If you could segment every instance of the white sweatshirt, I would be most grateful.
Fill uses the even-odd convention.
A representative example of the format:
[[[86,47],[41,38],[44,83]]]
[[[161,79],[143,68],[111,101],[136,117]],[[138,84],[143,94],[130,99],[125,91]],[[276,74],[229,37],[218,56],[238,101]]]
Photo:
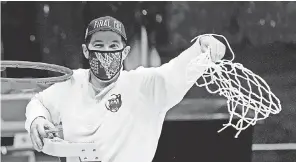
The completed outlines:
[[[63,128],[64,139],[68,141],[77,142],[95,142],[98,146],[102,162],[150,162],[152,161],[156,151],[164,120],[167,111],[180,102],[188,91],[194,85],[194,80],[189,83],[186,78],[186,72],[187,66],[191,60],[198,58],[200,64],[208,62],[204,54],[201,54],[199,43],[194,44],[168,63],[156,68],[140,68],[128,72],[122,71],[117,82],[104,89],[101,93],[96,96],[89,82],[89,69],[82,69],[74,70],[73,78],[67,81],[55,84],[36,95],[28,104],[26,110],[26,128],[28,133],[32,122],[37,116],[43,116],[55,124],[62,122]],[[204,73],[205,67],[193,64],[197,71],[191,75],[197,80]],[[75,162],[80,160],[77,158],[68,158],[67,161]],[[117,102],[112,103],[112,97]],[[117,112],[115,108],[119,108]]]

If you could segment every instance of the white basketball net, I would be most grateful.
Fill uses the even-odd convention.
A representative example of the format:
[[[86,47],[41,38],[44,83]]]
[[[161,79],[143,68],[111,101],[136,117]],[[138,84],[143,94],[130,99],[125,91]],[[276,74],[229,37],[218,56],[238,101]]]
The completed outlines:
[[[227,98],[227,103],[228,111],[230,114],[229,122],[227,124],[223,124],[223,128],[217,132],[220,132],[230,126],[234,128],[238,131],[235,136],[236,139],[241,131],[246,129],[251,125],[255,125],[257,121],[265,119],[271,114],[278,114],[281,110],[281,106],[280,101],[271,91],[269,86],[262,78],[243,66],[242,64],[232,62],[234,59],[234,53],[231,48],[227,40],[224,36],[220,35],[212,34],[207,34],[196,37],[191,41],[197,40],[198,42],[201,36],[215,36],[222,37],[226,41],[227,45],[230,50],[232,55],[232,59],[230,60],[223,59],[215,63],[211,61],[206,61],[210,63],[201,65],[198,61],[199,57],[191,61],[187,68],[187,73],[186,71],[188,82],[190,79],[188,73],[199,69],[193,69],[193,67],[207,66],[205,71],[201,77],[196,82],[197,87],[205,87],[209,93],[215,94],[217,93]],[[210,52],[208,51],[206,55],[206,59],[211,60]],[[199,63],[199,66],[191,65]],[[240,119],[236,123],[234,119]]]

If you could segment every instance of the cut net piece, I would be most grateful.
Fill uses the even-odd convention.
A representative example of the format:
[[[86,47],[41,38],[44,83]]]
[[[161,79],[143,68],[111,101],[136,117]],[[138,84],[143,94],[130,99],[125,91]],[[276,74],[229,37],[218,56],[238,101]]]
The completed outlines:
[[[271,92],[270,88],[266,82],[259,76],[255,74],[250,70],[246,68],[241,64],[232,62],[234,59],[234,54],[228,42],[224,36],[213,34],[205,34],[211,36],[219,36],[224,38],[233,56],[231,60],[227,60],[223,59],[214,63],[211,61],[210,54],[206,52],[206,57],[208,64],[201,64],[198,61],[199,58],[192,60],[189,64],[186,72],[188,81],[191,82],[190,75],[196,71],[202,66],[206,66],[207,67],[205,71],[201,77],[196,82],[197,87],[205,87],[209,93],[218,94],[227,98],[227,105],[228,111],[230,115],[229,122],[223,125],[224,126],[219,132],[230,126],[234,128],[238,131],[234,138],[237,138],[241,131],[247,129],[250,125],[254,126],[257,121],[266,119],[270,114],[276,114],[281,111],[281,107],[280,100]],[[239,120],[235,123],[234,119],[238,119]],[[200,37],[197,37],[197,38],[199,42]]]

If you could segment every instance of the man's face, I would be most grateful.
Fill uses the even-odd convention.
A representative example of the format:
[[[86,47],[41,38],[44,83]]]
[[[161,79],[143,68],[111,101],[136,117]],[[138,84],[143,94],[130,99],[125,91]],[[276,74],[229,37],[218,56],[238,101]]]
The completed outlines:
[[[93,73],[101,80],[109,80],[119,73],[120,69],[122,66],[123,61],[127,56],[130,50],[130,47],[125,45],[120,35],[114,32],[110,31],[101,31],[94,33],[91,37],[89,43],[86,44],[82,44],[83,52],[86,59],[88,59]]]
[[[88,47],[91,50],[109,51],[111,51],[120,50],[124,48],[124,46],[122,38],[120,35],[114,32],[110,31],[100,31],[93,34],[89,44]]]
[[[89,54],[88,49],[91,50],[109,51],[120,50],[124,48],[122,55],[122,60],[125,60],[130,51],[130,46],[125,46],[125,44],[123,42],[122,37],[118,34],[114,32],[110,31],[98,31],[91,36],[91,39],[88,44],[82,44],[82,47],[85,58],[87,59],[89,58]],[[88,47],[85,46],[87,45]]]

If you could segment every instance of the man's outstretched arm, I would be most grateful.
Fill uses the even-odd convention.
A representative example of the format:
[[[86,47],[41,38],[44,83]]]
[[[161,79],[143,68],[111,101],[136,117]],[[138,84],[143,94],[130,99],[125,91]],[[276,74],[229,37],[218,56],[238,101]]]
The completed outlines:
[[[141,85],[142,92],[147,96],[148,101],[153,102],[155,106],[160,107],[160,109],[167,110],[180,102],[198,78],[202,76],[206,69],[206,67],[201,64],[206,64],[212,61],[216,61],[221,59],[224,55],[226,50],[226,46],[214,37],[210,36],[204,36],[198,41],[197,41],[190,47],[184,51],[178,56],[160,67],[156,68],[144,68],[140,70],[144,78]],[[190,73],[191,82],[189,82],[187,78],[186,73],[188,66],[192,66],[190,68],[196,69],[195,73]],[[206,51],[210,52],[211,59],[206,59]],[[198,62],[195,64],[190,64],[190,62],[198,57]]]

